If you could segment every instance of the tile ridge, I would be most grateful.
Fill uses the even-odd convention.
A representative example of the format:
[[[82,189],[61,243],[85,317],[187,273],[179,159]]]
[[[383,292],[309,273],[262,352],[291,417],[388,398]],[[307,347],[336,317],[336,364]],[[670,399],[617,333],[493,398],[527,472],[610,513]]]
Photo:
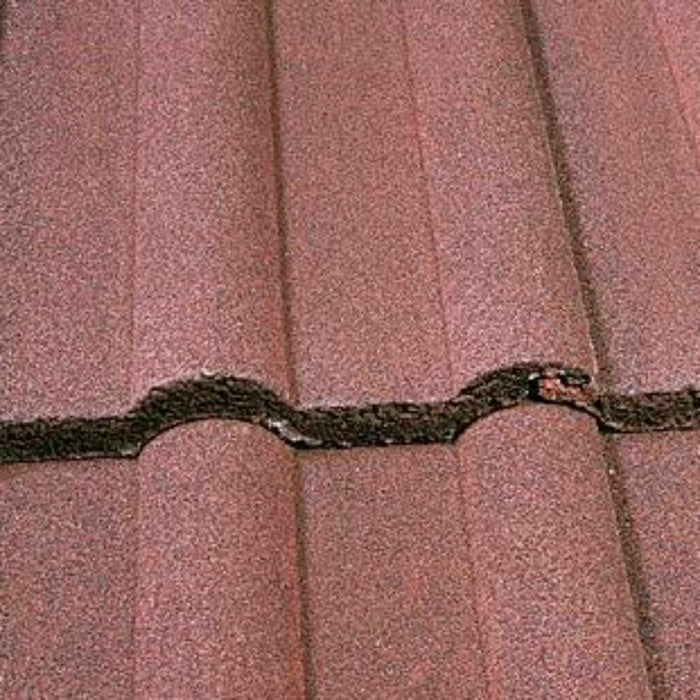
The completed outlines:
[[[205,419],[232,419],[264,427],[290,446],[299,449],[322,448],[328,449],[387,445],[452,443],[474,422],[497,411],[530,402],[541,402],[566,406],[588,413],[596,419],[602,431],[628,433],[700,429],[700,388],[689,387],[675,391],[616,394],[599,392],[592,377],[583,370],[561,363],[518,363],[484,374],[470,383],[455,397],[444,401],[428,403],[395,402],[355,406],[297,408],[286,402],[273,391],[253,380],[220,374],[206,374],[155,387],[126,414],[91,418],[40,418],[30,421],[0,421],[0,463],[73,459],[136,457],[147,443],[158,435],[178,425]]]

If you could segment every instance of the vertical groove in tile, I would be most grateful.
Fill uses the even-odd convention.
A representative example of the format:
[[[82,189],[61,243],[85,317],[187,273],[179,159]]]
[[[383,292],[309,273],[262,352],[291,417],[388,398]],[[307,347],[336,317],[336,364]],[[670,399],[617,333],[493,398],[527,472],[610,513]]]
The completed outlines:
[[[8,26],[8,0],[0,0],[0,64],[2,64],[4,59],[4,47]]]
[[[474,631],[474,643],[477,656],[474,667],[480,678],[482,694],[485,699],[490,699],[494,697],[487,668],[487,660],[490,653],[488,636],[486,635],[477,609],[476,588],[472,579],[469,590],[469,613],[473,621]],[[472,573],[472,577],[476,576],[476,570],[475,559],[472,551],[471,540],[472,535],[470,530],[464,481],[459,473],[455,491],[461,506],[458,511],[464,547],[464,561]],[[457,462],[458,471],[462,468],[459,452],[454,446],[451,450],[451,458]]]
[[[291,293],[293,297],[294,349],[299,398],[302,404],[335,404],[390,400],[420,400],[445,396],[451,390],[445,354],[436,271],[414,122],[398,2],[343,1],[332,3],[316,0],[302,4],[291,0],[275,2],[276,51]]]
[[[430,446],[301,453],[307,549],[309,610],[313,634],[314,697],[340,699],[347,698],[486,698],[476,622],[473,613],[473,577],[478,573],[471,569],[464,533],[455,456],[450,448]]]
[[[477,612],[485,642],[487,675],[492,698],[605,697],[637,699],[650,697],[633,607],[617,535],[614,511],[605,475],[599,437],[590,418],[551,407],[533,406],[491,416],[473,427],[458,443],[472,559],[474,563]]]
[[[306,503],[304,497],[304,488],[303,467],[300,458],[295,455],[295,463],[293,497],[295,505],[297,549],[297,565],[299,588],[299,609],[301,656],[304,680],[304,700],[315,700],[318,696],[318,689],[315,670],[313,662],[313,650],[315,631],[311,615],[309,583],[308,518]]]
[[[649,583],[641,551],[639,535],[640,529],[630,505],[630,501],[625,482],[621,472],[622,467],[614,438],[610,437],[604,439],[604,452],[610,478],[611,493],[615,507],[621,544],[631,591],[635,607],[639,632],[644,651],[645,663],[654,700],[662,700],[669,697],[664,660],[659,638],[659,627],[652,610]]]
[[[204,370],[228,372],[261,380],[287,397],[289,392],[287,369],[276,193],[267,16],[264,4],[246,0],[234,3],[212,0],[193,6],[181,4],[167,8],[154,0],[142,0],[142,69],[140,79],[140,113],[143,125],[140,133],[136,295],[136,393],[140,395],[153,384]]]
[[[103,460],[78,463],[55,463],[3,465],[0,475],[0,682],[1,698],[94,698],[131,697],[133,675],[132,610],[134,606],[135,548],[134,508],[137,482],[134,462]]]
[[[140,79],[142,70],[141,51],[141,28],[142,24],[141,5],[141,0],[135,0],[134,5],[135,20],[134,25],[134,62],[135,60],[133,103],[133,121],[132,148],[133,152],[131,172],[131,197],[129,213],[130,236],[129,243],[129,270],[128,274],[129,312],[129,354],[128,395],[132,397],[135,393],[134,381],[137,375],[136,358],[135,316],[136,312],[136,246],[138,226],[137,206],[138,202],[137,197],[139,166],[140,159],[139,152],[140,132],[142,127],[140,109]]]
[[[435,280],[438,296],[439,313],[440,317],[449,384],[452,393],[462,388],[455,383],[455,375],[452,363],[452,353],[448,343],[449,333],[447,311],[444,296],[444,285],[442,280],[441,267],[434,220],[430,180],[428,174],[423,144],[423,133],[419,111],[416,83],[411,60],[405,7],[400,3],[398,7],[405,60],[405,68],[411,105],[411,118],[414,129],[421,177],[421,186],[427,214],[431,253],[434,259],[435,273]]]
[[[266,0],[265,6],[267,34],[267,43],[270,71],[271,120],[276,201],[277,225],[280,243],[281,292],[283,307],[283,321],[285,354],[288,371],[288,399],[294,403],[298,402],[298,391],[296,385],[296,367],[292,305],[289,269],[288,225],[285,207],[285,176],[282,151],[281,134],[279,82],[279,69],[277,64],[275,23],[273,6],[275,0]]]
[[[213,421],[186,426],[156,439],[139,457],[140,502],[136,653],[137,657],[136,698],[182,697],[225,698],[235,697],[300,699],[304,696],[299,619],[298,573],[294,481],[295,462],[287,447],[258,427]]]
[[[579,210],[583,242],[597,296],[608,355],[610,389],[625,392],[679,388],[698,381],[700,366],[697,341],[700,318],[700,173],[671,75],[650,9],[644,3],[574,4],[558,0],[531,0],[539,23],[543,51]]]
[[[40,415],[97,414],[122,410],[128,405],[129,301],[129,214],[133,183],[131,178],[134,74],[134,13],[131,5],[80,0],[63,4],[41,0],[31,3],[14,3],[7,5],[2,70],[0,74],[0,159],[2,163],[0,189],[0,400],[3,418],[32,418]]]
[[[609,383],[608,353],[602,327],[596,291],[593,284],[589,264],[582,241],[580,208],[576,198],[567,155],[566,145],[562,134],[551,88],[538,20],[530,0],[520,0],[526,35],[532,60],[533,72],[543,111],[549,148],[556,177],[565,223],[570,236],[574,265],[577,273],[578,283],[590,330],[591,341],[595,356],[595,373],[598,380],[605,384]]]
[[[696,613],[700,606],[700,481],[697,476],[700,468],[700,441],[695,433],[661,435],[616,436],[611,440],[620,465],[612,481],[626,521],[621,535],[626,542],[637,575],[633,583],[643,613],[640,630],[647,651],[655,697],[662,699],[688,698],[697,694],[697,682],[700,675],[700,631]]]
[[[442,290],[446,311],[451,357],[456,381],[460,387],[481,372],[522,360],[563,360],[591,368],[593,354],[548,149],[541,105],[529,66],[528,46],[523,33],[523,19],[517,4],[503,0],[456,3],[446,0],[411,0],[403,4],[424,158],[430,187],[432,220],[439,253]]]

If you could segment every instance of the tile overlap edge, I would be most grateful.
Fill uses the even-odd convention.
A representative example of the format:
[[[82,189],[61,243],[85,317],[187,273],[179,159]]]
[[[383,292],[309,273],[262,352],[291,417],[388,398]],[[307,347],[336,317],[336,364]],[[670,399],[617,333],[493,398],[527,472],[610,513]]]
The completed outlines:
[[[692,387],[677,391],[623,395],[598,392],[593,378],[581,369],[557,363],[521,363],[485,374],[469,384],[453,399],[429,403],[386,403],[357,406],[322,407],[301,409],[291,406],[271,390],[256,381],[220,374],[205,374],[154,388],[125,415],[91,418],[41,418],[29,421],[0,421],[0,463],[82,459],[136,457],[150,440],[176,426],[204,419],[230,419],[262,426],[292,447],[300,449],[324,448],[329,449],[390,445],[452,443],[474,422],[497,411],[529,402],[540,402],[567,406],[594,416],[601,431],[628,433],[700,429],[700,390]]]

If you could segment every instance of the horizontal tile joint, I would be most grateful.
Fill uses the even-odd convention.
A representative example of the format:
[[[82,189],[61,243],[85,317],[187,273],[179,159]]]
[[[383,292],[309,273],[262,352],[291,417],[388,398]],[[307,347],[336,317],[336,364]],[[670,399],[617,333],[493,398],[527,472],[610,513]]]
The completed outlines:
[[[700,390],[691,387],[676,392],[652,392],[629,395],[604,394],[597,391],[595,381],[583,370],[555,363],[523,363],[489,373],[473,381],[454,398],[435,403],[394,403],[301,409],[295,408],[258,382],[219,374],[207,374],[152,389],[133,409],[121,416],[52,418],[21,422],[0,422],[0,463],[96,458],[136,457],[150,440],[175,426],[206,419],[230,419],[262,426],[292,447],[301,449],[420,444],[451,443],[474,422],[497,411],[530,402],[541,402],[566,406],[592,415],[604,432],[641,432],[698,429],[700,425]]]

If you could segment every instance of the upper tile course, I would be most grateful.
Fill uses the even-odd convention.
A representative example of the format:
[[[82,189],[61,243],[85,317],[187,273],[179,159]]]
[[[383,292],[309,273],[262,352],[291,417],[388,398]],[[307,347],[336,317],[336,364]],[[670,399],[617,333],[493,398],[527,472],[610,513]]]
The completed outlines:
[[[673,78],[652,13],[644,3],[598,3],[540,2],[534,2],[558,121],[571,175],[582,242],[598,307],[602,377],[609,388],[624,392],[674,388],[700,383],[700,172],[693,142],[687,128]]]
[[[283,314],[281,244],[277,227],[277,185],[275,172],[267,17],[263,3],[218,1],[189,6],[183,3],[139,2],[137,102],[135,211],[129,212],[134,219],[133,313],[134,317],[133,379],[136,395],[141,396],[154,384],[207,370],[239,374],[260,380],[289,397]]]
[[[286,232],[288,243],[295,365],[300,402],[342,404],[394,399],[417,400],[444,396],[450,388],[435,247],[427,204],[428,188],[422,164],[412,80],[408,69],[405,31],[399,3],[318,2],[301,3],[291,0],[275,3],[274,28]]]
[[[546,139],[542,110],[531,66],[531,59],[518,3],[499,1],[455,2],[403,2],[409,69],[413,77],[415,102],[431,226],[438,251],[450,357],[457,389],[484,371],[518,361],[559,359],[591,369],[595,368],[571,250]]]
[[[697,46],[700,39],[700,15],[694,0],[650,0],[657,26],[666,51],[666,57],[672,71],[678,93],[689,131],[695,142],[696,158],[700,147],[700,63],[697,59]]]
[[[131,292],[134,142],[135,121],[133,111],[137,65],[136,24],[133,11],[125,4],[84,2],[60,3],[41,0],[33,3],[10,3],[6,10],[0,74],[0,308],[0,413],[5,417],[74,414],[93,415],[122,410],[130,405]]]
[[[7,12],[3,54],[3,223],[3,418],[119,412],[156,385],[209,370],[249,377],[304,405],[445,398],[483,372],[524,360],[559,361],[596,370],[599,363],[609,388],[624,391],[680,388],[700,377],[698,347],[698,169],[689,127],[693,102],[680,75],[681,45],[656,25],[651,9],[613,4],[601,10],[558,3],[348,2],[227,3],[211,1],[196,10],[149,1],[119,9],[103,3],[12,6]],[[556,142],[559,133],[572,179],[564,190]],[[573,197],[579,222],[573,222],[560,197]]]

